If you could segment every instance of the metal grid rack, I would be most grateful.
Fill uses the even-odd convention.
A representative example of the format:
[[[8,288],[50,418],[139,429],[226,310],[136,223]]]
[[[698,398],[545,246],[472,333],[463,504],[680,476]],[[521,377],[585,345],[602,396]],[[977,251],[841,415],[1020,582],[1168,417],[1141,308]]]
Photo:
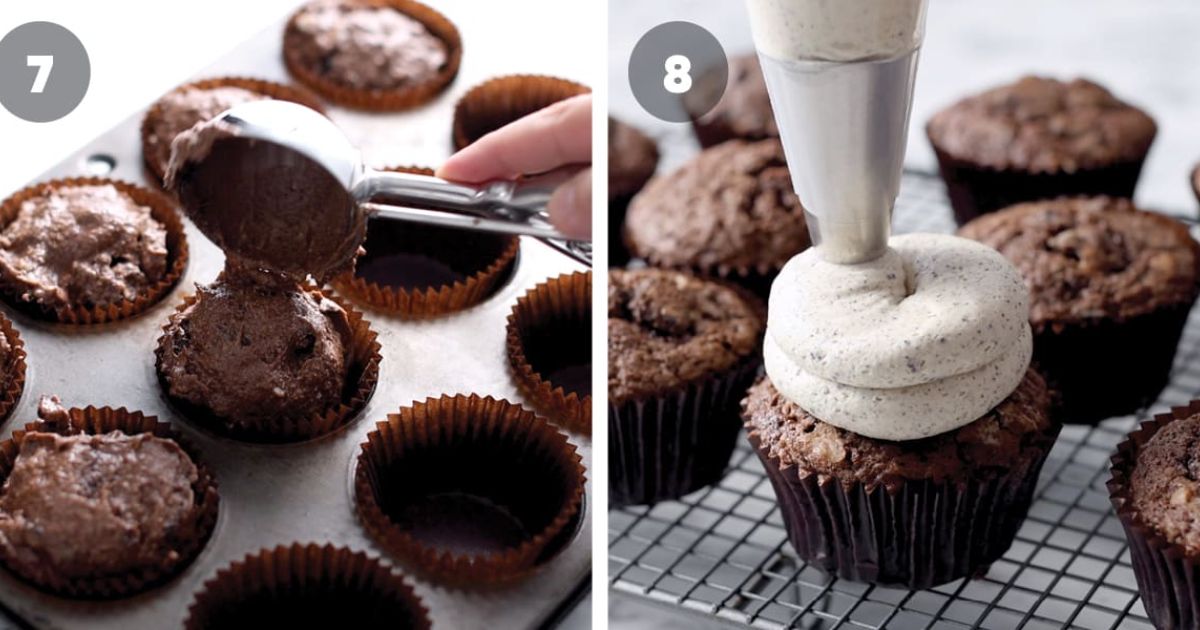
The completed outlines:
[[[742,438],[723,481],[674,502],[609,511],[609,573],[613,592],[738,626],[817,629],[851,628],[928,629],[988,628],[1001,630],[1066,628],[1151,630],[1138,595],[1121,526],[1110,505],[1105,484],[1109,476],[1109,457],[1138,418],[1128,416],[1108,419],[1095,427],[1065,426],[1045,465],[1031,509],[1010,550],[979,579],[961,579],[933,589],[918,591],[872,586],[833,578],[797,558],[788,541],[769,480],[746,440]],[[928,174],[906,172],[894,217],[896,232],[950,232],[954,226],[940,180]],[[1180,345],[1171,381],[1151,411],[1185,403],[1200,392],[1200,309],[1192,314]]]

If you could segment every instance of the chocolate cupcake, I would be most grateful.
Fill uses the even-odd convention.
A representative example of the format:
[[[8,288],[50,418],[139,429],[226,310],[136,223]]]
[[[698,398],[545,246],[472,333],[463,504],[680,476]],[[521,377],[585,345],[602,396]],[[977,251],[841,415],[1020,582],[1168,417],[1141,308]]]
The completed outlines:
[[[23,393],[26,373],[26,349],[19,333],[8,318],[0,312],[0,426],[7,420]]]
[[[313,439],[344,426],[363,408],[373,392],[378,376],[379,346],[367,323],[357,314],[317,290],[269,282],[248,273],[225,272],[214,284],[199,287],[171,316],[156,349],[156,367],[165,395],[191,419],[214,432],[249,441],[283,442]]]
[[[509,75],[491,79],[474,87],[465,94],[456,105],[452,125],[452,138],[454,149],[459,150],[481,138],[485,135],[521,118],[568,98],[590,92],[589,88],[573,81],[554,77],[537,75]]]
[[[734,281],[765,297],[775,276],[784,263],[811,245],[802,207],[794,192],[781,144],[775,139],[754,142],[731,141],[706,150],[671,174],[653,179],[630,203],[623,234],[632,255],[646,260],[652,266],[671,268]]]
[[[501,287],[514,268],[520,244],[519,237],[494,233],[372,218],[368,220],[367,236],[363,244],[364,251],[357,259],[353,272],[342,274],[332,281],[333,288],[352,299],[404,319],[423,319],[461,311],[484,301]],[[388,170],[432,176],[432,169],[412,167]]]
[[[182,572],[200,551],[215,527],[218,505],[216,486],[211,475],[167,424],[137,412],[109,408],[63,409],[55,399],[44,399],[38,413],[44,421],[28,425],[0,445],[0,562],[11,572],[42,590],[73,598],[118,598],[145,591]]]
[[[1198,201],[1200,201],[1200,165],[1197,165],[1191,173],[1191,180],[1190,182],[1194,193]]]
[[[281,627],[292,628],[320,628],[347,627],[368,630],[400,629],[427,630],[431,627],[428,610],[405,578],[372,556],[343,547],[296,544],[261,550],[227,566],[206,582],[189,607],[184,626],[187,630]]]
[[[960,229],[960,234],[996,248],[1020,270],[1031,293],[1030,321],[1034,332],[1034,360],[1058,395],[1062,420],[1069,422],[1090,422],[1134,412],[1155,400],[1166,383],[1188,314],[1200,291],[1200,248],[1183,224],[1159,214],[1137,210],[1127,199],[1097,198],[1068,198],[1020,204],[977,219]]]
[[[955,216],[960,225],[982,214],[1019,202],[1069,195],[1104,195],[1131,198],[1144,161],[1157,132],[1156,123],[1144,112],[1116,98],[1103,87],[1080,78],[1067,82],[1037,77],[1025,77],[1014,83],[998,87],[965,99],[934,115],[925,129],[935,152]]]
[[[610,270],[608,300],[609,494],[612,505],[649,504],[682,496],[720,480],[733,450],[739,433],[738,404],[761,364],[759,348],[764,326],[762,305],[732,288],[674,271],[644,269],[628,271]]]
[[[926,588],[977,573],[1001,556],[1011,544],[1031,502],[1039,472],[1061,427],[1049,419],[1049,394],[1043,379],[1031,368],[1015,391],[984,416],[955,430],[922,439],[898,442],[869,438],[826,424],[781,395],[766,377],[752,387],[741,407],[748,436],[774,487],[791,544],[802,559],[844,579],[916,589]]]
[[[416,402],[377,424],[362,447],[355,478],[356,508],[366,530],[388,551],[433,580],[459,586],[479,586],[506,582],[525,576],[569,543],[582,516],[585,479],[580,457],[565,435],[528,410],[503,400],[458,395]]]
[[[141,132],[143,160],[157,182],[161,183],[166,173],[171,151],[171,143],[176,135],[200,122],[209,120],[233,106],[254,100],[273,99],[290,101],[321,111],[322,107],[311,94],[304,90],[281,84],[257,79],[238,77],[223,77],[192,82],[180,86],[164,95],[150,107],[142,121]]]
[[[1124,529],[1129,546],[1132,566],[1146,614],[1157,628],[1194,628],[1200,626],[1200,594],[1195,587],[1200,580],[1200,489],[1195,472],[1200,461],[1200,401],[1192,401],[1189,405],[1175,408],[1144,423],[1119,445],[1112,459],[1112,476],[1108,484],[1111,500]]]
[[[304,6],[291,17],[284,31],[283,58],[292,75],[322,96],[341,105],[367,110],[392,111],[415,107],[431,100],[443,91],[457,75],[462,55],[462,43],[457,28],[439,12],[414,0],[317,0]]]
[[[506,348],[510,366],[518,388],[537,410],[553,422],[569,430],[591,435],[591,378],[592,374],[591,339],[591,304],[592,274],[588,271],[559,276],[537,285],[518,300],[508,318],[506,338]]]
[[[182,224],[171,202],[164,195],[124,182],[98,178],[75,178],[49,181],[19,191],[0,204],[0,297],[16,308],[41,319],[74,324],[91,324],[124,319],[145,310],[166,295],[180,279],[186,266],[188,251]]]
[[[682,101],[692,117],[692,126],[702,147],[710,147],[733,139],[756,140],[780,137],[774,117],[766,85],[757,55],[752,53],[733,57],[729,60],[726,86],[714,85],[705,73],[696,80],[696,87],[685,94]],[[712,101],[711,93],[721,87],[725,90],[716,105],[706,112],[696,109]]]
[[[610,117],[608,121],[609,148],[608,152],[609,240],[609,267],[619,267],[628,262],[629,256],[621,239],[621,232],[628,204],[654,174],[658,166],[659,152],[654,141],[633,127]]]

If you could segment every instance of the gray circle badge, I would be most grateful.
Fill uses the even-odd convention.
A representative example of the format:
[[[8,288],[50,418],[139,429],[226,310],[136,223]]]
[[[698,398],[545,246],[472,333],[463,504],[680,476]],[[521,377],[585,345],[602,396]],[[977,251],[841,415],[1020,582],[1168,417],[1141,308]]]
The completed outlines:
[[[675,21],[658,25],[645,33],[633,48],[628,67],[628,77],[633,94],[641,106],[652,115],[667,122],[687,122],[706,113],[714,107],[724,93],[728,76],[728,61],[722,46],[709,31],[691,22]]]
[[[64,117],[76,108],[86,94],[90,81],[90,61],[84,46],[72,32],[57,24],[43,21],[26,23],[12,30],[0,40],[0,104],[13,115],[31,122],[50,122]]]

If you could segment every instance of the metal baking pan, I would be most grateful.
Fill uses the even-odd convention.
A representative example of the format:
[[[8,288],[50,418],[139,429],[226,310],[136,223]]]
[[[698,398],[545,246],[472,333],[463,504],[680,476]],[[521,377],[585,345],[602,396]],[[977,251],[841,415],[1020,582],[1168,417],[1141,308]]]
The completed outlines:
[[[132,320],[85,329],[34,322],[4,306],[28,346],[28,375],[24,394],[2,433],[6,439],[13,429],[35,419],[38,396],[56,393],[67,406],[126,406],[171,422],[198,448],[218,479],[221,501],[217,528],[203,552],[181,576],[146,594],[111,602],[81,602],[44,594],[0,571],[0,599],[21,621],[40,628],[154,629],[180,626],[195,593],[218,569],[259,549],[297,541],[330,542],[389,558],[364,532],[355,515],[351,480],[361,441],[380,419],[415,400],[447,393],[477,393],[525,403],[510,378],[504,348],[506,318],[519,295],[548,278],[581,269],[581,265],[538,241],[523,237],[516,267],[506,284],[480,306],[427,322],[404,322],[357,305],[378,333],[383,357],[377,390],[362,413],[338,434],[312,443],[286,446],[259,446],[233,442],[195,429],[170,409],[155,378],[153,350],[167,317],[196,283],[210,283],[222,269],[223,254],[189,223],[186,230],[191,250],[191,263],[177,288],[159,303]],[[493,3],[452,3],[441,10],[460,28],[466,48],[458,80],[434,102],[409,113],[364,114],[329,105],[328,114],[363,149],[371,165],[437,165],[450,154],[450,125],[457,96],[491,76],[513,73],[547,73],[588,82],[569,55],[539,52],[540,42],[494,26],[515,19]],[[451,590],[412,578],[437,628],[533,628],[552,623],[590,583],[591,525],[586,513],[572,541],[533,576],[504,589],[475,592]],[[37,181],[63,176],[102,175],[148,185],[141,158],[139,130],[141,110],[44,173]],[[242,75],[289,82],[280,57],[283,18],[194,77]],[[571,433],[588,469],[591,461],[590,440]]]

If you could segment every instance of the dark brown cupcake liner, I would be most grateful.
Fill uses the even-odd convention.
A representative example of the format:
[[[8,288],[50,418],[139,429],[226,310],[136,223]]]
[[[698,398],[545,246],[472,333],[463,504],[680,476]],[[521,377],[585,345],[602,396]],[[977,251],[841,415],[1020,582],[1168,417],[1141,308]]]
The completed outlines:
[[[534,287],[518,300],[508,318],[506,343],[507,353],[514,380],[522,393],[540,413],[569,430],[589,435],[592,427],[590,381],[587,395],[581,397],[578,392],[568,391],[560,384],[555,383],[533,364],[543,365],[546,357],[539,356],[543,350],[553,352],[552,361],[569,360],[572,352],[587,353],[588,366],[591,366],[591,305],[592,273],[588,271],[558,276]],[[579,339],[566,339],[550,348],[537,348],[537,354],[531,351],[530,343],[538,341],[538,335],[553,332],[571,334],[581,330]]]
[[[355,476],[356,510],[366,530],[384,549],[430,579],[456,587],[478,587],[505,583],[528,575],[558,549],[554,545],[569,542],[568,525],[580,519],[586,478],[579,454],[563,433],[530,411],[507,401],[473,395],[444,396],[414,403],[378,423],[362,445]],[[450,514],[451,506],[438,508],[420,503],[434,497],[471,497],[473,502],[489,504],[491,517],[474,516],[470,521],[496,524],[503,513],[511,526],[517,525],[495,551],[464,550],[445,547],[424,538],[411,523],[421,521],[426,528],[450,531],[467,519],[466,511]],[[394,516],[400,508],[408,508],[407,515]]]
[[[740,432],[739,403],[754,380],[761,364],[761,356],[750,357],[723,373],[683,385],[677,390],[657,397],[631,400],[618,405],[609,402],[609,501],[612,506],[645,505],[678,498],[717,482],[723,477]]]
[[[0,378],[5,378],[0,393],[0,427],[6,422],[20,398],[24,389],[27,367],[26,363],[27,355],[24,342],[10,320],[0,312],[0,333],[8,342],[11,349],[11,353],[6,365],[0,368]]]
[[[934,146],[941,176],[945,184],[956,222],[960,226],[981,215],[1018,203],[1069,195],[1103,195],[1115,197],[1132,198],[1145,159],[1116,163],[1109,166],[1078,170],[1074,172],[1034,173],[983,167],[955,158]]]
[[[485,135],[518,119],[547,107],[557,102],[592,91],[588,87],[576,82],[551,76],[522,74],[496,77],[474,87],[461,97],[456,105],[452,125],[452,138],[454,149],[459,150],[478,140]]]
[[[171,92],[175,92],[190,88],[201,90],[207,90],[224,87],[239,88],[278,100],[293,102],[324,113],[324,109],[316,97],[306,89],[255,78],[236,76],[217,77],[189,82],[174,88]],[[147,111],[143,118],[140,129],[143,162],[156,184],[161,186],[165,175],[164,169],[151,158],[153,152],[150,144],[152,125],[157,117],[162,115],[162,101],[156,101]]]
[[[442,14],[432,8],[414,0],[356,0],[357,5],[381,8],[390,8],[422,23],[430,33],[445,43],[447,50],[446,64],[432,79],[416,84],[387,89],[354,88],[338,82],[311,68],[305,66],[298,53],[296,40],[300,35],[295,25],[296,19],[308,5],[294,13],[285,27],[283,43],[283,59],[288,70],[297,80],[323,97],[342,106],[371,111],[397,111],[412,108],[430,101],[444,91],[458,74],[463,48],[461,37],[456,26]]]
[[[318,293],[336,303],[345,310],[351,333],[346,362],[348,367],[346,382],[342,398],[337,404],[316,415],[302,419],[279,417],[263,424],[251,426],[230,422],[198,404],[172,396],[169,392],[169,384],[162,370],[162,359],[169,343],[167,331],[171,323],[164,324],[155,352],[155,367],[161,389],[174,408],[186,419],[204,429],[218,435],[240,441],[277,444],[307,441],[331,434],[348,425],[363,410],[375,391],[378,380],[381,345],[377,342],[377,336],[361,313],[336,296],[307,285],[304,290]],[[181,312],[196,303],[196,294],[185,297],[174,312]]]
[[[464,279],[445,284],[417,289],[389,286],[360,276],[366,255],[360,256],[357,271],[341,274],[330,283],[336,291],[352,300],[401,319],[425,319],[461,311],[483,302],[502,284],[514,267],[521,241],[518,237],[414,224],[405,224],[405,230],[430,236],[429,242],[448,241],[460,235],[464,238],[489,238],[506,244],[495,259]],[[458,242],[445,242],[443,249],[447,255],[469,255],[475,249],[458,238]],[[426,175],[432,175],[434,170],[422,167],[393,167],[385,170]],[[370,224],[368,224],[368,235],[363,247],[370,247]]]
[[[15,193],[0,203],[0,231],[17,218],[22,202],[61,188],[98,185],[110,185],[130,197],[138,204],[151,208],[151,216],[163,226],[166,232],[167,268],[164,276],[135,299],[105,305],[53,307],[21,299],[21,286],[7,278],[0,277],[0,297],[12,307],[29,316],[41,320],[76,325],[93,325],[127,319],[143,312],[153,306],[170,292],[182,276],[187,266],[189,251],[182,221],[172,201],[161,193],[123,181],[97,177],[79,177],[52,180],[30,186]]]
[[[150,434],[175,441],[197,467],[198,477],[193,486],[196,502],[194,513],[196,517],[194,527],[177,533],[178,560],[170,562],[165,559],[160,566],[143,568],[139,573],[70,579],[36,573],[9,560],[0,548],[0,563],[10,572],[39,589],[56,595],[78,599],[117,599],[141,593],[163,584],[185,571],[200,553],[213,533],[219,510],[219,498],[216,480],[193,446],[186,441],[167,423],[158,421],[155,416],[146,416],[139,410],[88,407],[67,409],[64,417],[47,419],[25,425],[24,430],[14,430],[10,439],[0,442],[0,486],[5,483],[14,466],[25,436],[33,432],[47,432],[69,435],[81,434],[98,435],[118,431],[127,435]]]
[[[1080,323],[1034,330],[1034,361],[1056,395],[1054,415],[1057,422],[1092,424],[1111,417],[1135,413],[1153,403],[1167,384],[1177,349],[1193,302],[1165,307],[1146,314],[1119,321]]]
[[[1132,567],[1146,614],[1157,628],[1200,628],[1200,571],[1197,558],[1189,558],[1182,546],[1174,544],[1158,533],[1154,526],[1144,521],[1132,503],[1129,486],[1140,450],[1159,430],[1172,422],[1200,413],[1200,400],[1193,400],[1187,406],[1173,407],[1169,413],[1159,414],[1133,431],[1120,443],[1111,459],[1111,477],[1107,484],[1111,501],[1125,532],[1130,551]]]
[[[428,630],[431,626],[428,610],[403,575],[366,553],[328,544],[295,544],[260,550],[223,568],[204,584],[189,607],[184,626],[187,630],[202,630],[220,628],[329,628],[340,627],[370,629],[385,628]]]
[[[919,590],[985,572],[988,566],[1003,555],[1011,545],[1032,501],[1040,471],[1062,426],[1056,423],[1040,442],[1040,455],[1026,462],[1016,461],[1007,473],[984,479],[962,481],[906,480],[893,490],[882,484],[870,488],[861,483],[844,483],[786,466],[772,457],[754,432],[747,435],[774,488],[789,540],[801,559],[843,579]]]

